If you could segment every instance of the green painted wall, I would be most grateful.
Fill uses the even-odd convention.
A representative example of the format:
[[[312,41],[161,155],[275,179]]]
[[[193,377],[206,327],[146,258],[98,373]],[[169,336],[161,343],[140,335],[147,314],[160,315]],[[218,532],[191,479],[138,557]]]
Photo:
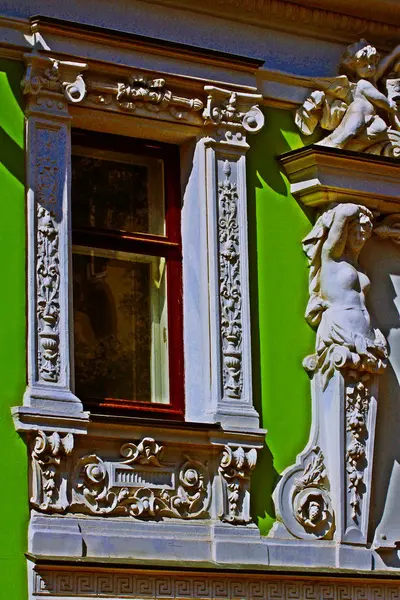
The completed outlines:
[[[314,334],[304,320],[304,312],[307,300],[308,274],[306,259],[302,251],[301,240],[310,229],[310,218],[289,193],[289,186],[276,157],[283,152],[302,147],[303,143],[295,125],[291,111],[268,108],[265,112],[266,125],[262,132],[252,138],[248,159],[249,224],[253,362],[255,404],[261,415],[262,426],[267,430],[267,448],[260,454],[258,464],[252,479],[252,513],[263,534],[267,534],[275,520],[271,494],[283,470],[295,461],[296,456],[305,446],[309,434],[311,410],[310,381],[302,366],[302,358],[313,351]]]
[[[21,404],[26,383],[25,296],[25,218],[24,185],[24,123],[20,83],[23,73],[22,65],[14,61],[0,60],[0,270],[2,283],[0,298],[0,377],[1,385],[0,408],[0,454],[2,489],[0,495],[0,568],[2,599],[25,600],[27,593],[26,561],[24,555],[27,548],[28,499],[27,480],[27,458],[25,444],[14,429],[10,412],[10,406]]]

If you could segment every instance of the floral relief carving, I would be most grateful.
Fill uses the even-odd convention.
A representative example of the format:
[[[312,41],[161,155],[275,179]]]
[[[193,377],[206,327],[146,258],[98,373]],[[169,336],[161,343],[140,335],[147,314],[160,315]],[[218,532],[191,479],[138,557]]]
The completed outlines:
[[[228,160],[225,160],[223,168],[224,180],[218,184],[219,204],[218,235],[219,239],[219,265],[221,326],[223,365],[223,388],[225,397],[237,399],[241,397],[242,391],[242,316],[241,311],[242,303],[241,292],[240,267],[239,228],[237,214],[237,206],[239,198],[236,183],[231,181],[232,168]]]
[[[223,490],[223,510],[220,519],[224,521],[235,524],[245,524],[251,522],[249,501],[250,475],[252,470],[255,468],[257,460],[257,450],[253,448],[246,451],[242,447],[238,447],[234,450],[229,446],[225,446],[221,457],[219,469]]]
[[[37,310],[39,346],[38,351],[38,368],[41,380],[54,383],[58,381],[60,373],[59,334],[59,315],[60,307],[59,294],[60,280],[58,247],[59,243],[58,231],[55,225],[53,213],[38,203],[37,214],[37,260],[36,267],[37,289]]]
[[[329,484],[327,478],[323,453],[319,447],[315,447],[310,459],[299,478],[295,478],[293,493],[293,512],[296,519],[304,528],[306,532],[311,533],[319,537],[326,537],[332,529],[333,525],[333,513],[329,493]]]
[[[362,499],[365,489],[364,472],[368,463],[367,461],[368,415],[370,405],[369,374],[365,374],[360,380],[355,372],[350,372],[346,388],[346,427],[348,434],[347,438],[346,459],[346,468],[348,476],[348,489],[350,494],[349,501],[352,508],[351,515],[352,520],[357,522],[361,513],[361,505]]]
[[[67,470],[63,464],[71,454],[74,446],[74,439],[71,433],[67,434],[62,437],[58,432],[54,432],[50,435],[43,432],[39,431],[35,439],[32,454],[32,492],[31,503],[34,507],[46,512],[64,512],[67,508],[69,504],[67,494]]]
[[[36,236],[37,242],[36,255],[36,303],[38,330],[38,368],[40,380],[53,383],[58,382],[60,374],[59,331],[60,307],[60,275],[59,252],[59,227],[57,220],[59,209],[57,202],[59,173],[57,161],[53,158],[56,152],[57,140],[57,133],[48,130],[38,129],[37,134],[38,149],[36,164],[36,188],[35,192],[36,206]]]

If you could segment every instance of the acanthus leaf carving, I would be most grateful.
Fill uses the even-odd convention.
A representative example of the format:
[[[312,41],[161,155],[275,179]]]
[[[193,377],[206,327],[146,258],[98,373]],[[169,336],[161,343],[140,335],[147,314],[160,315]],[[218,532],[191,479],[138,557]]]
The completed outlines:
[[[251,471],[255,468],[257,460],[257,450],[254,448],[247,450],[240,446],[235,449],[227,445],[225,446],[221,456],[219,470],[222,485],[223,497],[223,509],[219,519],[234,524],[246,524],[251,522],[249,501],[250,477]]]
[[[67,493],[67,474],[68,470],[64,463],[71,454],[74,446],[74,439],[71,433],[61,436],[57,431],[49,435],[40,430],[35,439],[32,454],[32,470],[33,479],[31,503],[34,507],[45,512],[65,512],[69,505]]]
[[[238,213],[238,204],[239,198],[237,184],[231,181],[232,167],[228,160],[224,161],[223,167],[224,179],[218,184],[219,204],[218,233],[219,237],[219,263],[221,327],[223,363],[223,385],[224,395],[229,398],[238,399],[242,396],[243,377],[242,370],[242,309],[239,236]]]

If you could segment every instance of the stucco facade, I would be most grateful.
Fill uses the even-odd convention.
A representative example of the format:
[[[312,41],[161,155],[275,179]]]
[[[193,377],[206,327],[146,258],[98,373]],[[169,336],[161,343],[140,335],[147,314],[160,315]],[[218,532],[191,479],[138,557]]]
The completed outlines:
[[[261,2],[205,1],[195,7],[187,0],[46,3],[33,1],[6,3],[0,10],[1,177],[4,215],[0,226],[4,282],[1,348],[4,385],[0,424],[4,443],[2,593],[17,600],[96,598],[398,598],[400,527],[397,506],[400,454],[398,438],[398,252],[398,75],[396,48],[400,37],[400,10],[393,0],[345,3],[277,0]],[[71,133],[82,130],[175,147],[180,167],[184,410],[144,414],[94,409],[75,393],[72,260]],[[344,51],[362,37],[383,78],[368,89],[340,68]],[[358,94],[366,94],[368,116],[348,134]],[[350,223],[360,220],[364,229],[357,251],[346,245]],[[321,314],[314,322],[305,309],[312,299]],[[380,130],[367,131],[373,121]],[[384,72],[384,60],[394,57]]]

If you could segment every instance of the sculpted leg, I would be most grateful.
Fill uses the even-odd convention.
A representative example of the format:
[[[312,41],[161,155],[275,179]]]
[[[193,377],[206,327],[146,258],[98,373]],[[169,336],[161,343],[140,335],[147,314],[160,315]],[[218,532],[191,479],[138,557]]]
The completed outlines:
[[[348,142],[352,139],[361,134],[366,125],[365,120],[365,115],[358,110],[351,111],[351,106],[339,126],[326,138],[317,143],[320,145],[338,148],[345,148]]]

